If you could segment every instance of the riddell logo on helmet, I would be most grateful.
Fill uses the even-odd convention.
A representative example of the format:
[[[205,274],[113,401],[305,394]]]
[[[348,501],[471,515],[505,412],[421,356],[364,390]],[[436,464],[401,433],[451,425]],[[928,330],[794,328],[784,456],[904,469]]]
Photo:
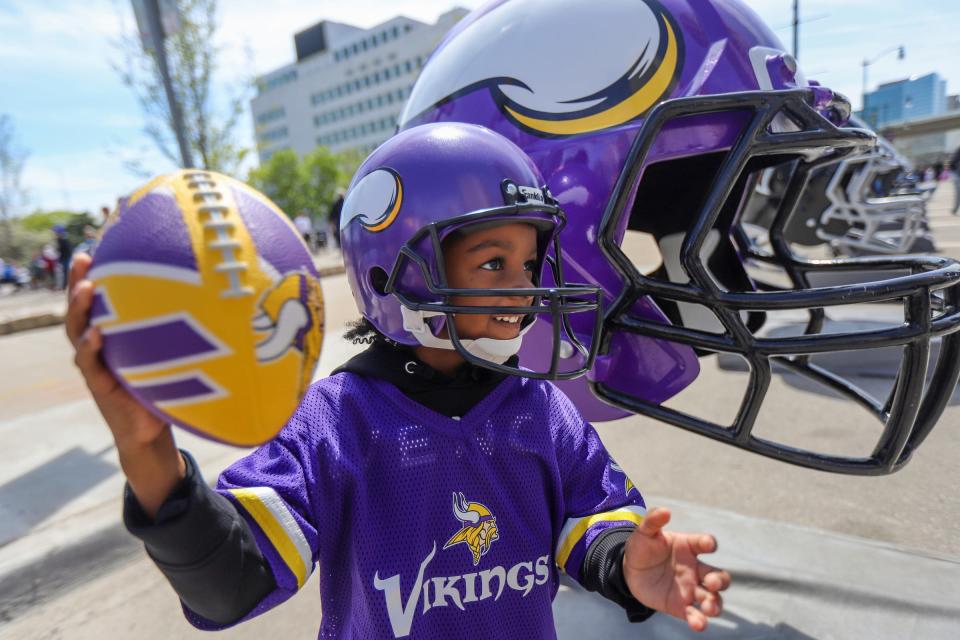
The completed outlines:
[[[425,577],[425,571],[436,555],[437,549],[435,541],[433,548],[420,564],[415,583],[405,599],[401,591],[401,578],[399,574],[381,580],[377,571],[374,576],[374,587],[383,593],[394,637],[401,638],[410,634],[416,611],[422,599],[422,616],[435,608],[446,607],[451,603],[461,611],[465,611],[465,605],[491,599],[498,602],[506,587],[521,592],[524,598],[536,586],[543,586],[549,579],[549,555],[540,556],[534,561],[519,562],[508,568],[501,566],[455,576]],[[463,526],[444,544],[443,551],[463,543],[470,549],[474,567],[489,550],[493,542],[499,538],[495,517],[485,505],[477,502],[468,502],[462,493],[453,493],[453,513]]]
[[[545,202],[543,191],[541,189],[523,186],[519,186],[518,189],[521,195],[528,201],[533,201],[541,203]]]

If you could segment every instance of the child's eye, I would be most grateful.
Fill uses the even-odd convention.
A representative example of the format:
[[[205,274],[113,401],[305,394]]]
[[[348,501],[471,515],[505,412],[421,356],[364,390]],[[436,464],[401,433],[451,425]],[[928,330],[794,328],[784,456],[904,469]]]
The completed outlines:
[[[501,258],[494,258],[480,265],[480,268],[493,271],[500,270],[502,267],[503,262]]]
[[[524,266],[524,270],[527,271],[533,272],[535,270],[536,266],[536,262],[535,260],[531,260],[527,262],[526,262]]]

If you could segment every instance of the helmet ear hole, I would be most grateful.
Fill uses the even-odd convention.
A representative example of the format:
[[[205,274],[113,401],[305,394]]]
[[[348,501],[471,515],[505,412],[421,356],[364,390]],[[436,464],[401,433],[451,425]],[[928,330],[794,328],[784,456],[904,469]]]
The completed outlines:
[[[370,270],[369,275],[370,284],[376,293],[382,296],[386,294],[386,288],[389,277],[385,270],[378,266],[375,266]]]

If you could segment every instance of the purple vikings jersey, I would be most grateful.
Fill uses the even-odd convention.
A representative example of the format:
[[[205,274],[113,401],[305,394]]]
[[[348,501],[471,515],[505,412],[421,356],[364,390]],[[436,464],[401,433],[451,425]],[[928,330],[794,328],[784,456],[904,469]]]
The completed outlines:
[[[278,585],[247,617],[257,616],[296,593],[319,563],[322,612],[319,638],[427,638],[494,637],[555,638],[551,604],[557,590],[560,570],[577,580],[587,547],[606,528],[640,523],[646,511],[641,494],[608,455],[594,429],[582,418],[569,400],[549,382],[509,376],[460,420],[438,414],[409,399],[389,383],[344,372],[314,384],[287,425],[275,439],[224,471],[217,489],[232,500],[250,524]],[[188,611],[191,622],[202,629],[218,627]]]

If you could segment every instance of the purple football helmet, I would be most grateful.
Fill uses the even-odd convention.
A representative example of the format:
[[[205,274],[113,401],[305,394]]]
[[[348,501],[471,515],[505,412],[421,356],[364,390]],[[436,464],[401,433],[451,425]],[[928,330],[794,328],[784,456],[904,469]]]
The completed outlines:
[[[884,474],[901,467],[934,426],[960,377],[959,267],[953,260],[929,256],[811,261],[795,254],[782,234],[812,170],[873,148],[876,136],[862,129],[840,127],[850,115],[849,101],[828,89],[807,82],[774,34],[745,3],[734,0],[494,0],[465,17],[435,50],[415,84],[400,120],[401,130],[432,122],[470,122],[486,126],[511,140],[533,160],[568,217],[562,256],[571,277],[602,288],[604,314],[600,353],[585,377],[561,385],[589,420],[604,420],[638,412],[742,448],[802,466],[855,474]],[[754,426],[776,366],[804,375],[869,409],[884,425],[873,452],[861,457],[820,453],[755,436]],[[698,356],[729,353],[746,361],[750,378],[732,425],[705,419],[663,405],[698,376]],[[888,399],[879,400],[810,360],[812,354],[884,347],[903,347],[900,371]],[[764,169],[791,164],[790,182],[770,230],[770,255],[754,255],[740,222],[741,207]],[[891,329],[823,334],[825,307],[880,301],[900,303],[906,322]],[[762,337],[758,332],[771,311],[800,310],[810,318],[802,335],[785,338]],[[652,236],[661,257],[652,266],[637,264],[624,249],[628,230]],[[775,290],[759,287],[746,270],[752,259],[774,262],[792,285]],[[853,269],[874,274],[870,283],[812,288],[812,273]],[[546,322],[534,327],[521,352],[521,365],[543,360],[538,338],[552,335]],[[937,362],[925,389],[931,339],[943,335]],[[583,358],[574,349],[566,349],[572,361]]]
[[[349,283],[360,312],[386,337],[402,345],[455,349],[471,363],[506,373],[549,379],[568,379],[585,374],[595,359],[600,329],[600,288],[565,283],[558,237],[566,218],[547,189],[537,168],[521,149],[493,131],[471,124],[428,124],[405,131],[386,141],[366,159],[355,174],[344,201],[341,216],[341,240]],[[444,269],[443,242],[451,234],[515,223],[531,224],[537,231],[538,255],[531,288],[521,290],[532,302],[526,305],[488,307],[455,304],[453,297],[518,297],[518,289],[450,289]],[[522,314],[519,336],[511,340],[460,338],[452,317],[459,314]],[[506,362],[519,351],[524,338],[542,315],[548,320],[553,336],[551,345],[539,344],[545,351],[540,366],[522,370]]]

